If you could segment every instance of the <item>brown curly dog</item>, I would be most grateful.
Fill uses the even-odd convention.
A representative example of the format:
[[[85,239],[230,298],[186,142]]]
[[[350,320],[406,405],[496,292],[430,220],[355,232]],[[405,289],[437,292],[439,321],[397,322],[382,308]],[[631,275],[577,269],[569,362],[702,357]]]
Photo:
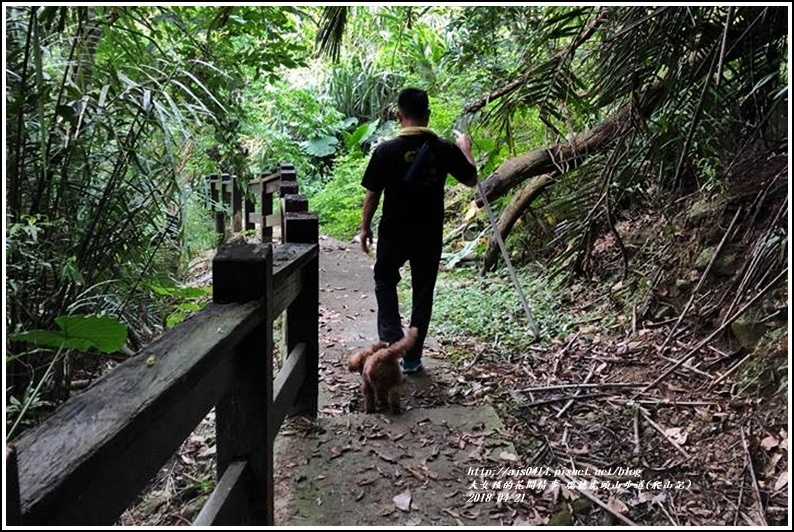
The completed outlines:
[[[411,327],[402,339],[389,346],[383,342],[376,343],[364,350],[355,353],[348,358],[348,369],[352,372],[360,372],[362,376],[362,390],[364,398],[364,409],[366,413],[373,413],[379,405],[382,411],[387,409],[396,414],[400,414],[400,387],[403,377],[399,362],[406,352],[413,347],[416,342],[418,333],[417,328]]]

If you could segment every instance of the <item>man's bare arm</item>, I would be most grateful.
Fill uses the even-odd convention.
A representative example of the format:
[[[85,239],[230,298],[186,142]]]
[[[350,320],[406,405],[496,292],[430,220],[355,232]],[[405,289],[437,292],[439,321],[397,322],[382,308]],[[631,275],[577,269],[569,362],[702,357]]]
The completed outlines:
[[[475,168],[475,174],[468,180],[463,182],[463,184],[470,187],[474,187],[477,183],[476,164],[473,157],[471,146],[471,138],[465,134],[457,134],[456,139],[456,143],[463,153],[466,158]]]
[[[360,242],[361,248],[364,253],[369,253],[369,246],[372,242],[373,237],[372,233],[371,224],[379,203],[381,192],[377,192],[367,189],[364,201],[362,213],[362,222],[360,230]]]

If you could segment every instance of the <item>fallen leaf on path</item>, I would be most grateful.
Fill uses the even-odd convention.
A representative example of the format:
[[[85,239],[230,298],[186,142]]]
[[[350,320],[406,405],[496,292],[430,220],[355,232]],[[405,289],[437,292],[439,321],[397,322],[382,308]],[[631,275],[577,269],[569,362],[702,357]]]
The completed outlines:
[[[331,454],[329,458],[332,460],[341,456],[346,452],[352,450],[352,447],[348,446],[341,447],[337,446],[333,446],[331,449]]]
[[[393,435],[389,436],[389,439],[393,442],[399,441],[401,439],[406,435],[406,432],[402,432],[402,433],[395,435]]]
[[[406,526],[417,526],[421,524],[422,522],[422,518],[417,516],[409,519],[403,524]]]
[[[406,465],[405,469],[412,475],[416,478],[421,481],[425,480],[425,475],[420,471],[412,467]]]
[[[410,490],[406,490],[393,498],[393,501],[396,507],[402,511],[406,512],[410,511],[411,501],[411,495]]]
[[[514,462],[518,461],[518,457],[514,454],[506,451],[502,451],[499,456],[502,460],[510,461]]]
[[[442,512],[447,514],[457,519],[461,518],[460,517],[460,514],[456,511],[453,509],[449,508],[445,508],[441,510],[443,511]]]
[[[687,439],[687,435],[686,431],[682,428],[669,428],[665,430],[665,434],[675,443],[679,445],[683,445]]]
[[[372,450],[372,454],[373,453],[383,460],[390,463],[395,463],[398,461],[397,460],[376,450]]]
[[[480,462],[484,459],[482,453],[482,447],[479,447],[469,453],[468,456],[470,459],[476,462]]]
[[[212,445],[198,454],[198,458],[202,458],[215,455],[216,453],[216,445]]]
[[[627,515],[629,512],[629,508],[621,500],[614,496],[611,496],[608,501],[608,506],[613,510],[618,513],[622,515]]]
[[[774,486],[774,490],[776,491],[781,489],[788,484],[789,476],[789,471],[787,470],[782,472],[778,478]]]
[[[477,511],[464,511],[460,513],[461,517],[472,520],[476,519],[480,515],[481,511],[479,510],[475,510]]]
[[[779,440],[773,436],[767,436],[759,443],[764,450],[768,451],[775,447],[779,446]]]

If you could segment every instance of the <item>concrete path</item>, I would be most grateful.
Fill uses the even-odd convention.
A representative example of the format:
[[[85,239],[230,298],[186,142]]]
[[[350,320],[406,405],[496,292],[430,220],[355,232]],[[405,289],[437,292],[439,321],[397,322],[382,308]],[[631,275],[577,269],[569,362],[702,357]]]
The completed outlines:
[[[478,407],[456,405],[447,394],[456,376],[441,358],[434,358],[434,339],[426,340],[425,373],[409,377],[403,385],[403,406],[407,411],[400,415],[362,414],[358,375],[346,372],[346,360],[351,352],[376,340],[376,303],[373,291],[372,268],[374,257],[364,255],[355,245],[322,238],[320,245],[320,352],[320,416],[316,423],[298,419],[286,424],[276,443],[276,524],[301,526],[342,525],[489,525],[512,524],[512,517],[493,491],[472,489],[472,483],[481,483],[483,469],[497,470],[515,459],[515,452],[495,411],[490,406]]]

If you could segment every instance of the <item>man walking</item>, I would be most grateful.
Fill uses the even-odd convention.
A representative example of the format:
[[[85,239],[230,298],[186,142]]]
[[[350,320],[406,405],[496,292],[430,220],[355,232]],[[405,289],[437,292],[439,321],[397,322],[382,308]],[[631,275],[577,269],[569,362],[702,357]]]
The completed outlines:
[[[455,144],[440,138],[428,126],[430,113],[427,93],[421,89],[405,88],[398,94],[397,118],[402,128],[395,138],[381,143],[375,149],[362,180],[362,186],[366,188],[360,234],[361,249],[367,254],[372,240],[371,222],[383,192],[384,204],[378,230],[378,242],[374,274],[378,313],[377,317],[379,340],[391,344],[403,337],[396,287],[400,279],[399,269],[407,260],[410,264],[412,284],[412,310],[410,326],[418,327],[417,345],[403,358],[403,371],[408,374],[420,371],[423,342],[426,336],[432,312],[433,296],[442,248],[444,205],[444,186],[448,174],[469,187],[476,186],[477,175],[468,135],[459,135]]]

